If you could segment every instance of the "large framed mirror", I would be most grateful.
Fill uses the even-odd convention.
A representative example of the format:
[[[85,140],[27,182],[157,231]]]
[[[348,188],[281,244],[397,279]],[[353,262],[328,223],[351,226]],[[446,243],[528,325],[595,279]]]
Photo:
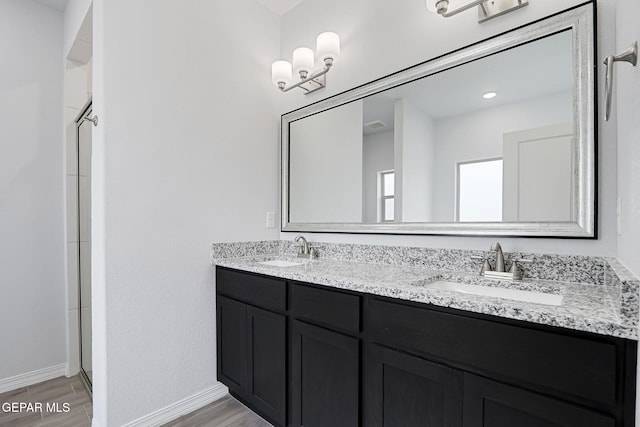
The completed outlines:
[[[283,115],[281,125],[282,163],[282,231],[319,232],[521,236],[596,238],[596,175],[594,13],[591,3],[484,41]]]

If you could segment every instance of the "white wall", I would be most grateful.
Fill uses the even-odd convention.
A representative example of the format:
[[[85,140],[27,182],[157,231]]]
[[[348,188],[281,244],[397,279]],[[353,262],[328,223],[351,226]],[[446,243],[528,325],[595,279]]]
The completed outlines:
[[[430,221],[432,217],[434,155],[435,151],[434,140],[434,128],[433,123],[429,116],[406,99],[397,99],[395,105],[395,119],[396,145],[395,149],[396,183],[400,183],[401,192],[401,207],[396,207],[396,220],[404,222],[423,222]]]
[[[92,0],[68,0],[64,15],[64,57],[80,62],[85,62],[91,55],[92,45],[91,20],[86,21],[87,15],[91,16],[90,11],[92,4]]]
[[[620,201],[618,247],[618,257],[636,277],[640,277],[640,64],[634,67],[626,63],[616,64],[612,121],[604,125],[610,128],[617,127],[618,155],[617,173],[618,181],[618,197]],[[637,23],[640,12],[640,3],[636,0],[618,0],[616,4],[616,48],[612,51],[607,51],[605,55],[622,53],[634,40],[640,43],[640,28]],[[640,369],[636,381],[636,425],[640,424]],[[640,367],[640,354],[638,363]]]
[[[281,109],[282,113],[341,92],[445,53],[582,3],[582,0],[533,1],[526,7],[501,17],[479,24],[476,11],[471,11],[446,19],[427,11],[423,1],[401,0],[391,2],[384,0],[328,0],[303,2],[283,17],[281,56],[290,60],[292,50],[299,45],[313,46],[316,35],[323,31],[335,31],[340,34],[342,42],[342,56],[328,75],[328,88],[307,96],[300,93],[286,93]],[[616,251],[615,213],[616,177],[610,172],[616,168],[615,129],[603,125],[599,117],[599,239],[592,240],[499,238],[506,249],[539,252],[614,256]],[[398,236],[314,234],[314,240],[478,249],[487,249],[496,238],[429,236]],[[598,52],[606,52],[615,50],[613,29],[615,25],[615,0],[600,0],[598,14]],[[604,85],[602,67],[598,59],[598,88]],[[282,238],[289,239],[294,235],[290,233],[281,233]],[[600,90],[598,104],[602,106],[603,96]]]
[[[291,145],[289,150],[291,166],[289,180],[290,191],[292,195],[289,210],[291,222],[311,223],[316,222],[361,222],[363,217],[362,209],[363,189],[362,183],[363,151],[363,101],[357,101],[334,108],[321,115],[313,115],[291,123],[289,127]]]
[[[62,14],[32,1],[18,0],[0,1],[0,55],[4,64],[0,67],[0,334],[0,385],[3,379],[66,363],[66,329],[65,320],[66,292],[64,258],[65,254],[63,144],[63,106]]]
[[[567,93],[533,100],[527,102],[500,106],[440,120],[435,122],[436,157],[435,172],[436,181],[434,209],[434,221],[447,222],[454,222],[456,174],[456,162],[502,157],[503,153],[503,137],[505,133],[563,123],[572,122],[572,95]]]
[[[618,257],[636,276],[640,278],[640,64],[634,68],[628,63],[617,63],[616,68],[616,85],[614,91],[615,105],[612,117],[617,119],[618,153],[618,196],[621,202],[621,233],[618,238]],[[616,28],[617,44],[616,54],[625,50],[633,40],[640,43],[640,26],[638,22],[640,15],[640,3],[636,0],[618,0],[617,5],[617,24]],[[615,121],[604,126],[615,127]]]
[[[94,111],[101,123],[94,131],[92,253],[94,357],[94,424],[103,427],[121,425],[216,385],[215,299],[214,274],[209,258],[210,242],[277,238],[277,231],[265,229],[265,212],[278,210],[278,120],[275,103],[280,95],[270,81],[270,64],[278,54],[279,18],[250,0],[202,1],[139,0],[94,0]]]
[[[363,222],[374,223],[378,221],[378,172],[388,170],[394,169],[394,132],[392,131],[381,132],[364,135],[363,144]]]

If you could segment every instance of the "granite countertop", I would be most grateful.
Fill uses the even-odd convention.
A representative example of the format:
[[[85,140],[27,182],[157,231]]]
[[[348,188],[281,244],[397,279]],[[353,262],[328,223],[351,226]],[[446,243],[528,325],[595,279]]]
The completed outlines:
[[[255,254],[239,257],[211,257],[215,265],[287,279],[422,303],[547,325],[629,339],[637,340],[637,312],[638,300],[635,287],[626,290],[624,280],[612,280],[609,284],[579,283],[537,279],[526,279],[521,282],[498,281],[486,279],[470,272],[429,269],[422,267],[322,258],[307,260],[276,252],[269,254]],[[487,286],[493,286],[558,294],[563,296],[562,305],[555,306],[427,288],[425,285],[438,280],[442,280]],[[302,262],[302,266],[278,267],[263,265],[258,262],[275,259]]]

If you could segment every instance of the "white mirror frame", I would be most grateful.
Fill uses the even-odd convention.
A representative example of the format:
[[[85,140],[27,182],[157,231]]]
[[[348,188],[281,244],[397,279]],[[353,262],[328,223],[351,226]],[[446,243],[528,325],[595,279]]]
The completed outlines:
[[[311,232],[434,235],[510,236],[576,238],[596,238],[596,163],[595,106],[595,52],[593,4],[587,4],[550,17],[418,65],[285,114],[281,117],[282,185],[282,232]],[[294,121],[374,94],[471,61],[563,31],[572,29],[573,38],[574,90],[574,134],[577,142],[574,156],[577,166],[575,170],[576,222],[435,223],[289,223],[289,124]]]

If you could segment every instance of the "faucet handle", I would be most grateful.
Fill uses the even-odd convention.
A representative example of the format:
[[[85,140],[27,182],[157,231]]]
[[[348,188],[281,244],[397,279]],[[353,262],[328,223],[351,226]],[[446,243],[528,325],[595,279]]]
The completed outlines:
[[[318,253],[316,248],[319,246],[310,245],[309,248],[309,259],[314,259],[318,257]]]
[[[522,280],[523,278],[522,270],[518,267],[518,264],[532,264],[534,260],[528,259],[518,258],[520,259],[513,259],[511,262],[510,272],[512,275],[514,280]]]
[[[483,265],[480,270],[479,275],[483,276],[485,271],[492,271],[493,269],[490,263],[489,262],[488,258],[481,256],[470,256],[470,259],[474,260],[483,261]]]

